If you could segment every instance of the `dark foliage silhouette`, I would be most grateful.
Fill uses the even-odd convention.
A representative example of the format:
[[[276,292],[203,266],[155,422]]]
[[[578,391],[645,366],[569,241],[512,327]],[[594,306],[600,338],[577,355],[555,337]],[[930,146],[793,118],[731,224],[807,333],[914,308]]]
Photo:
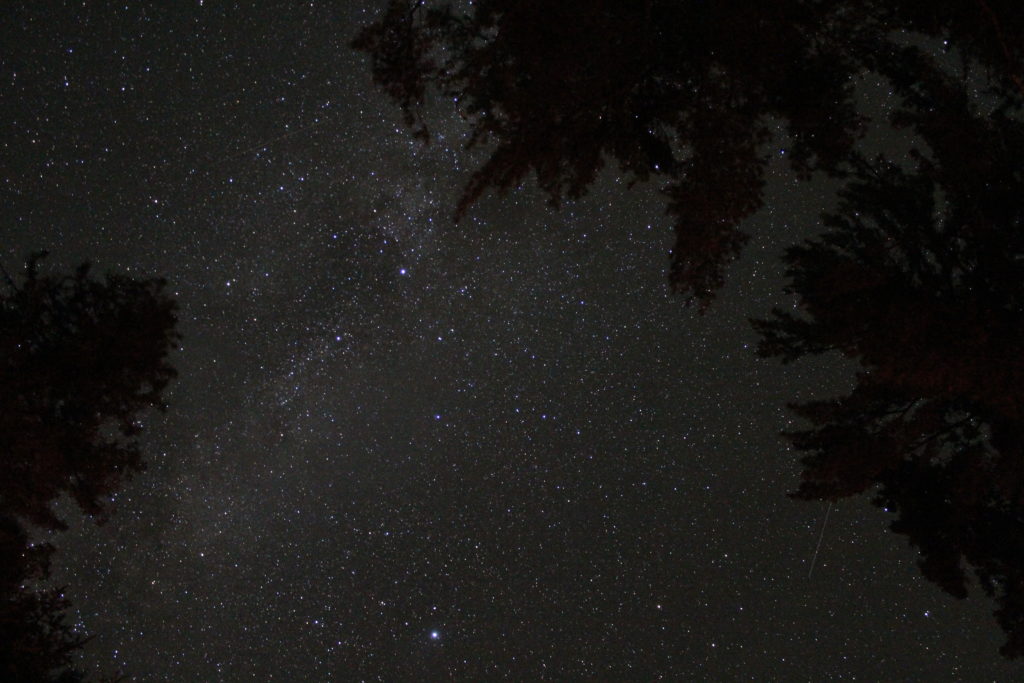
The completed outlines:
[[[788,158],[804,177],[815,167],[833,168],[850,150],[861,124],[852,104],[852,64],[847,53],[843,18],[820,3],[791,0],[770,3],[649,1],[632,3],[573,0],[562,2],[487,0],[473,3],[465,15],[448,5],[412,0],[392,0],[380,21],[362,30],[352,44],[371,56],[374,81],[401,106],[406,122],[420,138],[428,138],[423,109],[429,89],[454,102],[471,129],[469,146],[493,143],[489,159],[473,174],[456,206],[457,219],[488,189],[508,191],[532,172],[552,203],[581,196],[609,159],[633,182],[660,177],[677,233],[670,281],[688,299],[706,305],[723,281],[723,267],[737,256],[747,237],[737,226],[762,205],[762,186],[773,122],[784,121],[794,142]]]
[[[839,212],[824,217],[828,232],[788,251],[789,274],[802,311],[798,314],[777,310],[771,320],[754,322],[763,336],[759,353],[789,361],[807,355],[837,350],[862,364],[854,390],[848,396],[793,406],[812,426],[788,435],[796,449],[805,453],[803,480],[794,497],[811,500],[832,500],[873,490],[876,504],[898,513],[892,527],[920,550],[922,572],[952,595],[966,597],[969,565],[983,589],[997,600],[996,618],[1008,637],[1001,651],[1009,658],[1024,655],[1024,404],[1020,391],[1024,377],[1024,213],[1024,124],[1002,111],[980,115],[960,85],[934,68],[922,54],[910,48],[901,51],[900,60],[915,71],[914,79],[893,79],[908,105],[893,121],[913,128],[931,151],[914,153],[915,168],[908,170],[884,159],[852,161],[853,179],[842,192]]]
[[[143,465],[135,436],[138,432],[137,414],[145,408],[164,408],[159,396],[175,373],[166,356],[175,343],[175,303],[164,294],[162,280],[139,281],[113,274],[100,281],[90,276],[88,266],[81,266],[71,277],[40,276],[37,256],[29,262],[23,284],[10,283],[0,305],[0,382],[5,389],[0,398],[0,443],[9,475],[0,484],[0,502],[8,513],[52,530],[65,527],[49,506],[60,494],[69,493],[85,513],[102,518],[105,510],[102,500],[118,489],[121,479],[141,470]]]
[[[81,673],[72,668],[72,653],[87,642],[81,634],[75,633],[64,617],[70,604],[60,589],[35,590],[25,585],[48,577],[52,545],[31,543],[23,526],[11,516],[2,516],[0,520],[0,644],[0,672],[7,681],[82,681]]]
[[[870,70],[893,76],[893,37],[908,32],[948,41],[987,69],[1000,96],[1019,101],[1024,95],[1021,61],[1024,9],[1010,0],[964,0],[820,3],[809,0],[715,2],[650,0],[644,2],[479,0],[456,11],[451,3],[422,0],[391,0],[380,19],[358,33],[352,45],[370,55],[373,79],[401,107],[405,121],[417,138],[429,139],[424,112],[431,91],[452,104],[470,127],[469,146],[490,145],[490,158],[472,175],[455,207],[456,221],[486,190],[508,191],[532,173],[552,204],[581,196],[607,162],[614,162],[631,182],[660,179],[676,235],[669,280],[686,301],[706,307],[723,281],[726,265],[737,257],[748,237],[738,226],[760,208],[770,140],[779,141],[776,123],[783,123],[791,141],[786,155],[802,179],[818,168],[838,175],[864,124],[852,100],[855,78]]]
[[[879,2],[874,4],[870,11],[883,25],[945,40],[983,68],[992,79],[991,86],[1003,96],[1019,103],[1024,96],[1024,7],[1014,0],[942,0],[937,2],[924,0],[900,0],[896,2]]]
[[[31,258],[19,283],[6,274],[0,289],[0,543],[0,679],[78,681],[80,674],[70,668],[71,654],[85,641],[65,623],[64,613],[68,603],[59,589],[37,590],[33,584],[48,577],[52,545],[31,542],[30,525],[51,532],[67,528],[52,507],[61,495],[68,494],[85,513],[102,523],[108,511],[105,500],[119,489],[124,480],[144,467],[136,437],[140,430],[139,415],[146,408],[164,408],[160,395],[175,374],[166,357],[177,341],[175,303],[163,293],[163,280],[138,280],[116,275],[94,279],[85,265],[68,277],[40,274],[41,253]]]

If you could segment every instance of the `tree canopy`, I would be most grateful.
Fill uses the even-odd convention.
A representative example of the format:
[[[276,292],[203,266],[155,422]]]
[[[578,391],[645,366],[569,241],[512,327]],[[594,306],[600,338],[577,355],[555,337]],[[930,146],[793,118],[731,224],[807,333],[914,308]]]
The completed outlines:
[[[472,3],[464,14],[447,4],[392,0],[380,20],[360,32],[352,45],[370,54],[374,79],[401,107],[407,124],[424,140],[428,135],[422,108],[429,88],[451,100],[470,127],[469,146],[491,144],[490,159],[473,174],[456,205],[457,219],[488,189],[508,191],[532,172],[552,203],[581,196],[609,160],[634,182],[660,177],[677,236],[671,279],[678,291],[705,306],[722,282],[724,266],[735,258],[747,237],[737,226],[762,205],[763,175],[770,155],[765,148],[774,120],[784,120],[794,141],[789,160],[804,176],[817,167],[832,168],[850,149],[861,125],[852,101],[850,46],[842,37],[841,18],[823,5],[796,0],[767,3],[735,2],[604,2],[589,0],[558,2],[494,0]]]
[[[908,32],[954,41],[995,76],[993,85],[1012,98],[1024,93],[1019,63],[1024,14],[1014,2],[975,0],[876,2],[824,2],[804,0],[718,2],[653,0],[643,2],[482,0],[459,5],[423,0],[390,0],[380,19],[360,31],[352,45],[370,56],[373,79],[400,107],[413,135],[429,140],[424,108],[431,91],[451,102],[470,128],[468,146],[489,146],[490,158],[473,173],[455,207],[456,221],[488,190],[509,191],[532,174],[553,205],[583,195],[605,164],[612,161],[630,181],[659,180],[676,236],[669,278],[675,290],[704,309],[724,280],[725,267],[737,257],[748,238],[739,225],[763,205],[763,178],[781,123],[790,140],[785,154],[802,179],[817,170],[839,175],[865,124],[854,103],[855,80],[870,70],[892,76],[893,36]]]
[[[966,597],[969,579],[964,566],[972,567],[983,589],[998,600],[997,619],[1008,636],[1001,652],[1010,657],[1024,656],[1024,435],[1024,360],[1024,207],[1024,123],[1001,112],[980,114],[960,85],[934,69],[903,85],[909,107],[894,114],[894,122],[914,128],[929,150],[914,152],[915,167],[908,170],[885,158],[853,160],[854,176],[842,192],[838,212],[825,216],[826,234],[790,249],[787,257],[793,292],[799,297],[800,314],[776,310],[771,320],[754,322],[763,336],[759,353],[791,361],[808,354],[838,351],[861,363],[856,386],[848,396],[793,406],[812,426],[787,435],[797,450],[804,453],[803,480],[794,497],[825,501],[873,490],[876,504],[899,515],[891,526],[920,550],[922,573],[954,596]]]
[[[144,469],[138,440],[141,412],[149,408],[164,409],[161,394],[175,374],[167,355],[177,344],[175,302],[165,294],[162,279],[139,280],[112,274],[97,280],[85,264],[70,275],[41,274],[42,253],[31,257],[19,282],[8,276],[0,288],[0,559],[0,675],[6,680],[79,680],[79,673],[70,668],[72,652],[85,642],[63,619],[68,603],[60,589],[35,590],[33,583],[47,578],[53,546],[32,541],[32,527],[55,531],[67,528],[52,506],[59,497],[67,493],[85,513],[102,523],[108,511],[107,501],[128,477]]]

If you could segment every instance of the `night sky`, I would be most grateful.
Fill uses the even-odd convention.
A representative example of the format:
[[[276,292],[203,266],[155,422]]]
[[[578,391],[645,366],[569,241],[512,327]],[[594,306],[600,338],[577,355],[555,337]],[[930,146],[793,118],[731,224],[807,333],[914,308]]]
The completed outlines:
[[[552,210],[530,184],[502,199],[488,195],[456,227],[450,217],[461,187],[482,156],[463,152],[464,123],[442,104],[433,114],[434,142],[423,147],[402,127],[400,113],[371,86],[367,58],[347,47],[356,31],[376,17],[368,2],[258,3],[258,9],[214,0],[170,3],[6,2],[0,12],[1,262],[14,273],[31,250],[48,249],[56,271],[90,260],[98,270],[165,278],[180,307],[181,344],[167,413],[146,415],[143,443],[150,468],[122,490],[111,522],[99,527],[66,506],[72,529],[55,535],[54,584],[66,585],[76,626],[92,636],[79,661],[87,671],[132,673],[139,680],[502,679],[1015,679],[1023,671],[996,654],[1003,639],[984,597],[957,602],[921,576],[905,538],[887,532],[889,516],[862,497],[834,504],[811,572],[827,506],[786,499],[798,483],[799,463],[778,433],[795,424],[785,404],[847,391],[855,369],[834,356],[787,366],[754,357],[757,338],[747,321],[794,302],[783,293],[782,249],[819,229],[818,213],[831,204],[834,186],[797,182],[779,159],[769,177],[766,208],[743,227],[754,236],[712,309],[702,316],[668,291],[666,274],[673,235],[656,187],[627,187],[609,171],[583,200]],[[886,107],[870,82],[863,88],[866,108]]]

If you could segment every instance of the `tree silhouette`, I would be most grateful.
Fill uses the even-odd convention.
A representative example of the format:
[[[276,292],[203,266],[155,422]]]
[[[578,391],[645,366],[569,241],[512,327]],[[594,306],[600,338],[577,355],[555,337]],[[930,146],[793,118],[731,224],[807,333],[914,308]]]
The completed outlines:
[[[0,446],[5,454],[7,475],[0,484],[0,504],[6,512],[49,529],[64,529],[64,523],[56,517],[50,505],[60,494],[69,493],[85,513],[102,518],[105,512],[103,498],[117,490],[122,480],[143,468],[135,435],[140,431],[137,416],[144,408],[164,408],[159,396],[175,374],[166,357],[176,343],[174,302],[163,293],[163,280],[138,280],[110,274],[103,281],[90,277],[88,265],[80,267],[71,277],[40,276],[38,254],[28,264],[23,284],[8,283],[8,290],[0,301],[0,387]]]
[[[706,308],[723,281],[725,267],[737,257],[748,237],[738,226],[763,205],[763,180],[776,123],[784,123],[792,142],[784,152],[802,179],[818,168],[838,175],[864,123],[853,105],[853,83],[868,70],[892,76],[893,37],[913,33],[949,42],[993,76],[992,86],[1002,98],[1024,101],[1024,69],[1021,65],[1024,8],[1013,0],[850,1],[780,0],[776,2],[676,0],[613,2],[606,0],[476,0],[456,11],[450,2],[391,0],[379,20],[360,31],[351,45],[369,54],[374,82],[401,106],[405,122],[420,139],[429,139],[424,112],[431,90],[452,103],[470,128],[468,147],[491,144],[489,159],[472,175],[456,205],[456,221],[488,189],[506,192],[532,173],[552,204],[581,196],[607,162],[615,162],[629,182],[660,179],[676,234],[669,280],[685,300]]]
[[[70,604],[60,589],[33,590],[27,584],[47,579],[52,546],[45,544],[32,544],[23,526],[14,517],[0,516],[0,599],[0,673],[6,681],[76,681],[82,679],[81,673],[72,668],[72,653],[84,645],[86,639],[75,631],[65,622],[65,613]]]
[[[163,280],[137,280],[117,275],[94,279],[85,264],[70,276],[41,275],[39,269],[43,253],[31,257],[20,283],[8,276],[0,289],[0,556],[0,676],[5,680],[79,680],[80,674],[69,668],[71,653],[85,642],[63,620],[68,603],[59,589],[36,590],[32,583],[47,578],[52,546],[31,543],[28,523],[50,531],[67,528],[51,507],[58,497],[67,493],[83,511],[102,523],[108,511],[105,499],[118,490],[122,481],[144,468],[138,443],[139,413],[148,407],[163,409],[161,394],[175,374],[166,357],[177,341],[175,303],[163,293]]]
[[[374,81],[401,106],[406,122],[418,137],[428,138],[423,110],[428,89],[436,88],[470,124],[469,147],[493,142],[490,158],[472,175],[456,206],[456,220],[488,189],[507,191],[532,172],[552,204],[582,195],[608,160],[613,160],[631,182],[663,177],[668,211],[675,219],[676,241],[670,281],[688,298],[706,306],[723,280],[723,267],[736,257],[747,238],[737,225],[761,206],[763,177],[769,156],[766,146],[774,120],[785,120],[794,143],[788,157],[804,177],[815,167],[834,168],[852,146],[861,123],[853,107],[845,19],[819,3],[791,0],[767,3],[650,1],[644,2],[482,0],[460,15],[447,4],[428,7],[424,0],[392,0],[380,20],[359,32],[352,45],[370,55]]]
[[[985,69],[993,81],[992,86],[1003,97],[1010,98],[1020,103],[1024,95],[1024,54],[1021,37],[1024,33],[1024,8],[1014,0],[899,0],[895,2],[876,2],[870,11],[885,25],[898,27],[903,30],[946,40]]]
[[[914,128],[931,152],[915,152],[913,170],[882,159],[854,159],[852,181],[843,189],[838,212],[824,217],[828,232],[788,251],[792,291],[799,296],[801,315],[776,309],[771,320],[754,322],[762,337],[759,353],[791,361],[808,354],[838,351],[862,364],[854,390],[848,396],[793,406],[812,427],[787,434],[796,449],[805,453],[803,479],[794,498],[829,501],[875,489],[875,503],[899,514],[891,527],[920,549],[922,573],[954,596],[966,597],[968,578],[963,565],[972,566],[982,588],[998,602],[996,617],[1009,638],[1001,650],[1008,658],[1024,655],[1024,400],[1020,393],[1024,371],[1024,211],[1024,123],[1003,111],[978,114],[964,90],[915,49],[905,48],[897,59],[917,75],[894,80],[908,106],[894,115],[895,124]]]

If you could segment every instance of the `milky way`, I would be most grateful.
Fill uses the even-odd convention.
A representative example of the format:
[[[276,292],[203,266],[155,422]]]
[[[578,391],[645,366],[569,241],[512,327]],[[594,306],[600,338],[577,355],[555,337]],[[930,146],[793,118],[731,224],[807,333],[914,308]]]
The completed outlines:
[[[531,186],[483,201],[456,227],[451,210],[475,160],[461,151],[461,120],[438,106],[434,143],[424,148],[402,129],[398,113],[370,86],[368,66],[346,43],[374,15],[357,3],[262,3],[255,9],[209,1],[83,9],[74,3],[30,3],[3,10],[3,264],[11,271],[30,249],[50,248],[54,267],[90,260],[100,268],[166,277],[180,304],[183,338],[168,413],[145,418],[148,468],[119,495],[115,517],[102,528],[83,521],[57,537],[55,581],[67,584],[77,625],[91,635],[81,665],[110,673],[121,668],[145,680],[513,678],[869,678],[1011,678],[1016,669],[992,656],[1001,639],[984,599],[958,604],[921,578],[904,540],[887,534],[885,514],[856,499],[835,504],[811,577],[807,576],[826,507],[787,500],[799,468],[777,433],[793,423],[785,403],[848,389],[853,370],[834,357],[785,368],[754,357],[748,318],[787,305],[779,256],[784,246],[814,231],[829,188],[796,185],[780,163],[772,167],[767,208],[744,227],[755,236],[716,305],[704,317],[682,306],[665,285],[671,233],[655,188],[627,188],[608,172],[585,198],[554,212]]]

